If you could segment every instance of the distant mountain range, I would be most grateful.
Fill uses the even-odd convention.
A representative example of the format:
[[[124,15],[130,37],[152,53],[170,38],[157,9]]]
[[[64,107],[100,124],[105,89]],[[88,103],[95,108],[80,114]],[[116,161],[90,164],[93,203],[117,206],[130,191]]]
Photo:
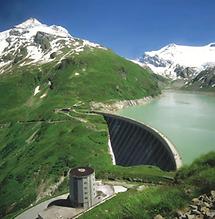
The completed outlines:
[[[211,88],[215,87],[215,73],[214,69],[215,63],[215,42],[204,46],[186,46],[182,45],[170,44],[156,51],[145,52],[143,56],[133,61],[143,67],[147,66],[155,73],[174,80],[179,78],[184,79],[185,85],[186,87],[191,86],[195,83],[195,88],[211,87]],[[201,77],[198,76],[201,75]]]
[[[17,67],[48,63],[53,61],[62,60],[72,55],[78,54],[84,50],[97,48],[105,50],[108,49],[98,44],[71,36],[66,29],[60,26],[53,25],[49,26],[41,23],[35,18],[30,18],[24,22],[10,29],[0,33],[0,74],[11,70],[15,66]],[[187,87],[196,89],[209,88],[215,89],[215,73],[214,69],[215,63],[215,43],[211,43],[204,46],[189,46],[170,44],[156,51],[145,52],[143,56],[133,61],[143,67],[148,67],[155,73],[174,80],[177,79],[184,79],[184,86]]]

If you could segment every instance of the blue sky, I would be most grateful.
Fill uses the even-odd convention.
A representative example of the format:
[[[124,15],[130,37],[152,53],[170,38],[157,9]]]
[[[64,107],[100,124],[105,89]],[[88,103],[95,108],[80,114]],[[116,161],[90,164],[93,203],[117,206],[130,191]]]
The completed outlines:
[[[92,41],[100,43],[113,50],[124,57],[135,58],[141,55],[145,51],[158,49],[167,44],[172,43],[190,45],[203,45],[215,41],[215,0],[36,0],[1,0],[0,15],[0,31],[6,30],[14,25],[22,22],[30,17],[35,17],[43,23],[60,25],[66,27],[72,35]]]

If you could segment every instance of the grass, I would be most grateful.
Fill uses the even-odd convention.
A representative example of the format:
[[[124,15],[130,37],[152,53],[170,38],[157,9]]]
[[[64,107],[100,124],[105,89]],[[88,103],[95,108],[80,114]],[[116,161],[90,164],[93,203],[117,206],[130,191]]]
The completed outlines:
[[[117,166],[113,166],[113,167],[102,170],[99,174],[100,178],[109,179],[113,179],[133,181],[149,183],[155,183],[159,184],[166,183],[164,184],[171,183],[173,181],[175,173],[173,172],[165,172],[154,166],[141,166],[127,167]]]
[[[98,116],[87,116],[71,113],[72,118],[64,114],[56,113],[56,109],[71,107],[81,101],[81,110],[89,111],[89,106],[91,101],[105,102],[110,100],[114,101],[128,99],[142,98],[149,95],[153,96],[159,94],[158,79],[150,72],[118,56],[109,50],[95,49],[93,51],[89,50],[64,60],[59,64],[54,62],[38,66],[20,67],[16,66],[11,71],[1,75],[0,86],[1,97],[0,102],[0,205],[1,212],[0,217],[15,213],[35,202],[36,198],[44,193],[49,186],[55,184],[61,176],[65,176],[70,168],[81,165],[94,167],[99,178],[120,178],[130,180],[136,179],[159,183],[160,181],[169,182],[167,178],[172,176],[156,168],[148,167],[122,168],[113,166],[108,152],[107,139],[107,127],[102,117]],[[67,190],[66,180],[55,193]],[[41,91],[34,96],[34,88],[39,85]],[[79,117],[86,120],[86,122],[78,121]],[[48,84],[49,79],[52,83],[52,88]],[[46,93],[47,97],[39,98]],[[79,76],[74,75],[78,72]]]
[[[144,219],[152,219],[155,215],[160,214],[166,218],[172,219],[176,216],[176,212],[178,209],[182,209],[190,204],[193,197],[197,197],[201,194],[205,193],[209,193],[210,191],[215,189],[215,152],[211,152],[195,160],[190,166],[183,167],[177,172],[175,178],[175,183],[167,187],[166,185],[153,187],[148,188],[142,191],[137,191],[132,189],[127,192],[123,193],[119,193],[113,198],[93,209],[84,214],[80,218],[94,219],[98,218],[111,219],[117,218],[118,219],[132,218],[137,219],[141,218]]]
[[[213,189],[215,184],[214,175],[214,152],[194,162],[190,167],[185,167],[178,171],[177,174],[164,172],[157,168],[149,166],[125,167],[113,166],[108,152],[107,139],[107,127],[103,118],[99,116],[81,115],[71,111],[70,116],[60,113],[56,113],[56,109],[71,107],[75,104],[81,102],[81,107],[73,107],[77,110],[89,111],[90,101],[103,102],[142,98],[149,95],[153,96],[160,93],[158,83],[165,83],[162,79],[155,76],[150,72],[118,56],[109,50],[95,49],[93,51],[88,50],[78,55],[65,59],[59,65],[55,62],[43,65],[21,68],[15,67],[12,71],[1,75],[0,86],[1,97],[0,104],[0,217],[9,218],[27,207],[32,203],[34,204],[37,197],[46,198],[42,196],[49,186],[57,183],[61,176],[66,176],[69,169],[80,165],[90,166],[96,169],[96,177],[106,179],[119,179],[132,181],[147,182],[163,186],[158,186],[139,192],[132,190],[120,194],[84,215],[83,218],[152,218],[156,213],[161,213],[168,218],[172,218],[176,209],[185,206],[193,195]],[[65,180],[53,194],[54,195],[67,191],[67,180]],[[41,91],[33,97],[34,89],[39,85]],[[52,81],[52,89],[48,84],[48,80]],[[44,93],[48,93],[45,98],[40,98]],[[192,194],[185,193],[188,188]],[[85,120],[80,122],[79,117]],[[171,184],[174,178],[175,185]],[[79,72],[79,76],[74,75]]]
[[[146,219],[152,219],[155,215],[160,214],[167,216],[166,218],[173,218],[174,213],[173,209],[180,207],[184,207],[188,202],[188,196],[179,188],[161,186],[163,187],[154,187],[148,188],[143,191],[137,191],[132,189],[127,192],[123,193],[119,193],[113,198],[86,213],[79,218],[96,219],[96,218],[113,219],[127,218],[129,219],[133,218],[137,219],[141,218]]]
[[[204,155],[194,161],[190,166],[185,166],[178,171],[176,175],[176,180],[177,182],[182,184],[183,183],[189,187],[191,187],[197,194],[206,193],[210,192],[210,191],[215,189],[215,153],[214,151]]]

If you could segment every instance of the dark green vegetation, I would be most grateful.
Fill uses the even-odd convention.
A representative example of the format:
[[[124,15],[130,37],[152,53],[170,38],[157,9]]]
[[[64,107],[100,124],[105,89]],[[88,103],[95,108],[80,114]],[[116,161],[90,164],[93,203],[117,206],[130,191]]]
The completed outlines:
[[[142,98],[149,95],[153,96],[159,94],[158,80],[154,75],[138,66],[116,55],[109,50],[96,49],[92,50],[88,49],[78,55],[74,55],[63,60],[59,63],[55,62],[39,66],[19,67],[15,64],[12,70],[1,75],[0,80],[0,173],[0,218],[7,214],[9,219],[14,213],[27,207],[37,199],[39,200],[48,194],[46,192],[50,185],[57,184],[63,181],[58,191],[52,188],[49,193],[54,193],[67,190],[67,182],[62,180],[66,177],[69,168],[81,165],[94,167],[99,178],[116,178],[131,179],[136,178],[151,182],[169,181],[172,174],[163,172],[157,168],[149,167],[124,168],[112,166],[111,159],[108,153],[107,138],[107,127],[102,117],[83,113],[90,110],[90,101],[101,102]],[[40,92],[34,96],[35,87],[40,85]]]
[[[188,188],[198,195],[202,193],[207,193],[210,191],[215,189],[215,152],[211,152],[207,154],[202,156],[198,159],[195,160],[190,166],[186,166],[180,169],[182,170],[178,171],[175,178],[177,183],[186,185],[187,187]]]
[[[204,193],[209,193],[212,189],[215,190],[215,152],[211,152],[201,157],[193,162],[190,166],[184,167],[178,171],[175,177],[175,183],[171,185],[167,186],[157,186],[146,189],[142,191],[138,191],[131,189],[127,192],[118,194],[112,199],[84,214],[81,218],[91,219],[100,218],[108,218],[112,219],[117,218],[117,219],[124,218],[135,219],[139,218],[148,219],[152,219],[155,215],[160,214],[166,218],[173,219],[176,213],[176,210],[184,207],[191,203],[192,198]]]
[[[153,219],[154,216],[158,214],[166,215],[169,214],[171,219],[173,218],[173,214],[172,210],[178,207],[182,207],[186,204],[188,199],[187,195],[183,193],[182,189],[171,187],[152,187],[146,189],[143,191],[130,190],[124,193],[120,193],[115,197],[105,203],[86,213],[80,218],[92,219],[97,218],[106,218],[113,219],[117,218],[118,219],[122,218],[137,219],[141,218],[146,219]]]

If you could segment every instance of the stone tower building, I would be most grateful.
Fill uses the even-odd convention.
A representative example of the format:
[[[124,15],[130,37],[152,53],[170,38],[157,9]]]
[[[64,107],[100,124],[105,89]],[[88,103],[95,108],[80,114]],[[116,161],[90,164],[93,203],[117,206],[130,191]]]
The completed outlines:
[[[74,207],[79,207],[88,208],[95,204],[94,203],[96,195],[95,184],[95,170],[89,167],[76,167],[78,168],[71,169],[69,175],[69,187],[70,193],[69,197],[72,205]]]

